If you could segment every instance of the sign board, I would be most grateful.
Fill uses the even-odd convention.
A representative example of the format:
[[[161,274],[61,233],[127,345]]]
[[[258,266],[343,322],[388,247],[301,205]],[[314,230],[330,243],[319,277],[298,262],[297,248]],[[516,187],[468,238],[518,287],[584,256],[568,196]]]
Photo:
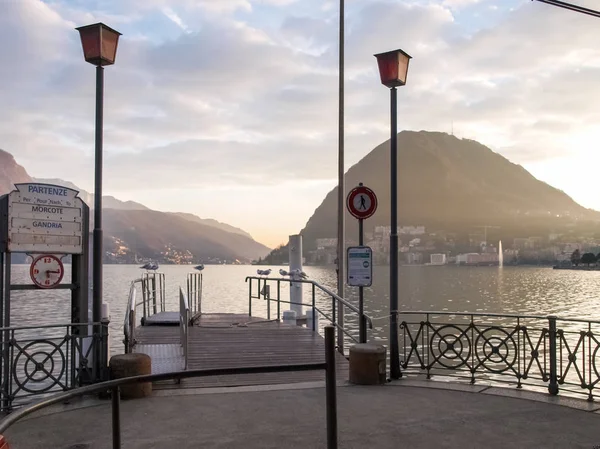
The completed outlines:
[[[360,185],[351,190],[347,197],[347,207],[349,212],[357,219],[366,219],[372,216],[375,212],[377,208],[377,199],[375,193],[370,189],[364,186]]]
[[[15,184],[16,190],[11,192],[8,196],[7,252],[36,253],[83,254],[82,232],[87,230],[83,230],[83,201],[77,197],[78,191],[60,186],[36,183]]]
[[[367,246],[361,246],[359,247],[349,247],[347,251],[347,283],[351,286],[367,287],[372,285],[372,249]]]

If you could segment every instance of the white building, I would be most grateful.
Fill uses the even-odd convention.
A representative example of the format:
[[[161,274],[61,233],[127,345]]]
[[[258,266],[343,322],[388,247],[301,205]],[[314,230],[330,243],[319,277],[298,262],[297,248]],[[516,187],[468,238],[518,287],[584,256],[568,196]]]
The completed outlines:
[[[445,265],[447,262],[446,254],[431,254],[430,259],[431,266],[432,265]]]

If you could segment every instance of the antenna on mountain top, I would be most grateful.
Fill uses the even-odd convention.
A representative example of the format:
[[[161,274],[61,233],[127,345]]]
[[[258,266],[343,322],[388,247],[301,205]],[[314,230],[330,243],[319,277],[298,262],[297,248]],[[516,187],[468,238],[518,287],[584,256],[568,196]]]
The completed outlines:
[[[451,135],[454,136],[454,134],[453,121],[451,121]]]

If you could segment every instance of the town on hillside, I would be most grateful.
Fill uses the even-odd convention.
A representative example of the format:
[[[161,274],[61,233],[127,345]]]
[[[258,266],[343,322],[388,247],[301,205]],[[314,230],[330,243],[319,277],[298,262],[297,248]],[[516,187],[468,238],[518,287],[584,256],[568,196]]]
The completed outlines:
[[[436,230],[432,232],[422,225],[398,226],[400,259],[401,263],[408,265],[441,265],[452,264],[473,266],[508,265],[548,265],[565,268],[578,266],[583,268],[596,263],[596,256],[591,261],[589,255],[596,255],[600,253],[600,234],[589,233],[576,236],[576,232],[553,233],[542,235],[517,237],[506,240],[492,239],[488,232],[492,226],[479,226],[480,230],[466,234]],[[373,249],[373,256],[376,264],[384,265],[389,263],[390,233],[390,226],[376,226],[372,231],[365,233],[365,244]],[[335,264],[337,255],[337,238],[316,238],[314,248],[304,252],[305,263],[311,265],[326,265]],[[264,263],[287,263],[287,251],[274,251]],[[347,234],[347,246],[358,245],[358,240]]]

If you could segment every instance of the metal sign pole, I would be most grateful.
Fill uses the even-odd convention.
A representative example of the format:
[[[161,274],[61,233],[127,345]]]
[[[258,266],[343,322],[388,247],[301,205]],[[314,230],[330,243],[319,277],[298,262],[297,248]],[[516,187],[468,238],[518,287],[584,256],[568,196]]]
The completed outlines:
[[[364,287],[359,285],[359,343],[366,343],[366,329],[364,317]],[[364,240],[363,219],[359,219],[359,246],[364,246]]]

